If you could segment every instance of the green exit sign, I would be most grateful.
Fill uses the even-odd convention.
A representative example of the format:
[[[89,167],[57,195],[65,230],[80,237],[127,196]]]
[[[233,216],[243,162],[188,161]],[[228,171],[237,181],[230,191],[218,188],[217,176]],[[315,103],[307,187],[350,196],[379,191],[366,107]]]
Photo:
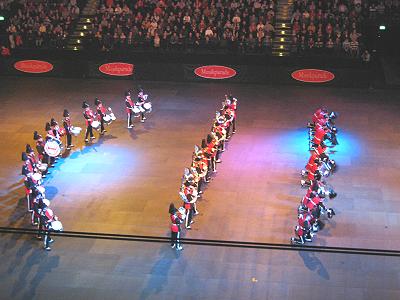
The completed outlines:
[[[4,16],[0,16],[0,21],[4,21],[5,19],[5,17]]]

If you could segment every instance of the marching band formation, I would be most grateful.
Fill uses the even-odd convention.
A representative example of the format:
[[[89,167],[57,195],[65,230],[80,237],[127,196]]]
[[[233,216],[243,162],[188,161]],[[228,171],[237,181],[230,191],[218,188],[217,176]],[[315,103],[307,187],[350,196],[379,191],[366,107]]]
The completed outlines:
[[[306,194],[302,199],[298,208],[298,224],[295,228],[295,233],[296,237],[291,238],[291,244],[305,244],[305,242],[312,242],[312,237],[325,226],[321,219],[325,215],[329,219],[335,215],[335,211],[331,208],[324,206],[328,199],[332,199],[337,196],[336,192],[329,186],[324,178],[330,176],[336,169],[336,162],[328,156],[327,151],[328,147],[332,148],[339,144],[336,137],[337,129],[334,123],[338,115],[334,112],[329,113],[326,108],[320,108],[314,114],[311,122],[306,126],[309,130],[309,144],[311,155],[305,169],[300,172],[303,178],[300,182],[302,187],[307,188]]]
[[[216,164],[221,162],[221,153],[225,151],[225,144],[236,131],[236,121],[237,99],[230,95],[225,95],[225,99],[222,103],[222,108],[217,112],[211,128],[211,132],[202,141],[201,146],[195,145],[190,167],[184,169],[181,186],[179,193],[180,197],[183,201],[183,205],[177,209],[173,203],[170,204],[169,211],[171,222],[171,247],[177,250],[182,250],[180,243],[181,224],[189,231],[193,222],[193,217],[199,214],[196,203],[203,193],[204,184],[210,182],[211,178],[211,174],[217,172]]]
[[[27,209],[31,214],[31,222],[33,226],[38,226],[37,238],[43,240],[45,250],[51,250],[50,244],[54,241],[50,237],[52,231],[63,231],[63,225],[50,207],[50,201],[46,199],[45,188],[43,185],[43,179],[50,173],[49,169],[54,167],[64,148],[62,139],[65,135],[65,140],[66,150],[70,151],[73,146],[71,137],[80,135],[82,128],[73,126],[68,109],[64,109],[63,114],[62,126],[60,127],[57,121],[53,118],[45,124],[45,138],[36,131],[34,131],[33,137],[36,144],[36,153],[29,144],[26,145],[25,152],[22,152],[22,173],[25,177],[24,182],[27,205]],[[83,101],[82,108],[84,109],[83,114],[86,123],[85,142],[87,143],[95,139],[93,129],[100,131],[100,135],[104,135],[107,131],[105,129],[105,125],[110,125],[116,118],[110,107],[106,108],[100,99],[95,98],[94,103],[96,107],[95,111],[92,110],[87,102]],[[140,88],[138,94],[138,101],[134,103],[130,100],[132,115],[128,119],[128,129],[133,127],[132,116],[141,117],[142,123],[146,119],[144,114],[151,112],[151,102],[147,101],[148,95],[144,94],[143,89]],[[129,95],[129,101],[131,92],[127,92]]]
[[[327,150],[338,144],[336,136],[337,132],[335,121],[337,116],[335,112],[329,112],[324,108],[320,108],[314,114],[312,120],[307,126],[309,130],[309,148],[311,155],[305,169],[301,171],[302,179],[301,186],[307,188],[306,194],[301,201],[298,210],[298,224],[295,228],[295,237],[291,238],[291,244],[304,244],[311,241],[316,232],[324,227],[321,217],[332,218],[335,214],[334,210],[325,206],[326,199],[334,199],[337,194],[326,182],[325,178],[331,175],[336,169],[336,162],[328,157]],[[183,249],[180,243],[181,225],[188,231],[192,228],[194,216],[198,215],[197,201],[203,193],[203,188],[205,184],[210,182],[212,174],[217,172],[217,164],[221,162],[221,153],[225,151],[225,144],[236,131],[236,123],[237,99],[230,95],[226,95],[221,109],[217,111],[209,134],[201,141],[201,146],[195,144],[190,167],[184,169],[179,195],[183,202],[182,206],[178,208],[171,202],[169,209],[171,224],[171,247],[179,251]],[[46,197],[46,191],[43,185],[43,180],[55,164],[63,149],[62,137],[65,137],[65,144],[68,151],[73,147],[72,137],[79,135],[82,129],[72,125],[69,112],[66,108],[63,112],[62,128],[54,118],[45,124],[45,139],[36,130],[33,135],[36,145],[37,155],[28,143],[22,155],[23,166],[22,173],[25,177],[24,181],[28,210],[31,214],[31,222],[33,226],[38,226],[37,238],[43,240],[44,249],[51,250],[50,245],[53,241],[50,235],[54,231],[63,231],[63,225],[50,207],[50,202]],[[87,102],[83,101],[82,107],[86,125],[85,138],[86,143],[95,139],[93,129],[100,131],[100,135],[104,135],[107,131],[104,127],[117,120],[110,107],[106,108],[100,99],[95,98],[94,103],[96,107],[93,111]],[[140,87],[136,101],[132,100],[130,91],[125,92],[125,105],[127,116],[127,129],[133,128],[133,118],[138,117],[142,123],[146,120],[145,114],[150,113],[152,109],[151,102],[147,101],[148,96]]]

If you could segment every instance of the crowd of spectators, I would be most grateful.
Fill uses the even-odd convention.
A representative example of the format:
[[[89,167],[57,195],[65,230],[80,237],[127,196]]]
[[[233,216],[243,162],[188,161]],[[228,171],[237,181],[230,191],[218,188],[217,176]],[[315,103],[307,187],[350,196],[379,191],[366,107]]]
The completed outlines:
[[[292,31],[293,37],[291,49],[293,53],[303,53],[309,51],[316,52],[341,53],[345,53],[351,56],[358,56],[359,52],[362,34],[361,27],[363,18],[361,0],[341,0],[313,1],[295,0],[293,5],[292,26]]]
[[[55,1],[45,0],[29,0],[20,2],[16,1],[11,5],[9,13],[8,25],[6,31],[8,45],[11,49],[20,48],[64,48],[69,34],[74,25],[73,22],[80,14],[80,9],[77,0],[59,0]]]
[[[236,51],[246,53],[266,52],[270,50],[274,31],[275,4],[273,0],[236,0],[232,1],[224,0],[140,0],[136,1],[114,0],[102,0],[101,5],[97,13],[91,33],[85,41],[94,48],[104,51],[111,51],[117,49],[153,49],[157,51],[165,51],[174,50],[191,52],[197,49],[212,50]]]
[[[372,1],[362,0],[294,0],[292,19],[292,43],[291,52],[296,54],[313,53],[343,54],[357,58],[365,47],[363,36],[369,21],[388,20],[388,18],[397,18],[399,10],[399,0]]]

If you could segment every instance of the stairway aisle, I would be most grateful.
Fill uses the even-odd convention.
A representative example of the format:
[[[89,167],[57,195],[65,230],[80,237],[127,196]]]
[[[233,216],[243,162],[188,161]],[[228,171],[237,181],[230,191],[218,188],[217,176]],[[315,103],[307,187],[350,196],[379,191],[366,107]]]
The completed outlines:
[[[275,26],[275,36],[273,40],[272,47],[272,56],[290,56],[290,48],[292,39],[291,34],[292,30],[291,29],[291,14],[292,10],[293,2],[292,0],[278,0],[277,6],[277,10]]]
[[[88,0],[88,1],[81,14],[73,32],[70,36],[67,43],[67,50],[83,50],[83,39],[90,29],[92,25],[93,18],[96,14],[97,9],[99,5],[99,0]]]

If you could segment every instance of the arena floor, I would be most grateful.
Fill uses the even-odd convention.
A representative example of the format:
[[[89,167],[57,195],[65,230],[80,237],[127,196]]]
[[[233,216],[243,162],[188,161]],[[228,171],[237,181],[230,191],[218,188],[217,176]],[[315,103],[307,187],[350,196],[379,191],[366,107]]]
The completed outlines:
[[[82,134],[73,143],[77,146],[60,161],[44,184],[53,209],[63,222],[65,230],[91,232],[165,236],[169,234],[168,204],[180,204],[178,192],[184,167],[189,165],[194,145],[199,144],[209,131],[215,111],[219,109],[224,94],[229,91],[239,99],[237,132],[228,144],[217,172],[198,203],[200,213],[187,237],[192,238],[279,243],[288,243],[296,223],[296,208],[305,191],[299,186],[300,172],[308,159],[306,123],[316,108],[322,105],[338,112],[339,144],[331,155],[339,165],[338,171],[328,181],[338,193],[338,197],[329,203],[338,213],[315,238],[314,245],[386,249],[400,249],[400,158],[400,120],[398,116],[400,97],[398,91],[345,89],[308,86],[285,86],[279,87],[217,83],[183,83],[145,82],[141,84],[150,95],[154,110],[143,125],[135,119],[135,128],[129,131],[126,127],[123,94],[126,89],[135,88],[138,83],[121,80],[87,80],[9,77],[0,79],[0,132],[3,144],[0,148],[0,226],[31,228],[24,198],[20,157],[26,143],[33,143],[33,130],[44,133],[44,123],[54,117],[61,122],[63,108],[69,109],[74,125],[84,127],[81,104],[85,98],[91,105],[96,96],[113,108],[118,120],[110,125],[105,136],[88,146],[84,146]],[[392,299],[400,299],[400,263],[398,258],[287,251],[242,249],[188,245],[180,254],[165,244],[112,241],[58,237],[51,252],[44,252],[42,244],[29,235],[1,234],[0,299],[51,299],[101,299],[254,299]]]

